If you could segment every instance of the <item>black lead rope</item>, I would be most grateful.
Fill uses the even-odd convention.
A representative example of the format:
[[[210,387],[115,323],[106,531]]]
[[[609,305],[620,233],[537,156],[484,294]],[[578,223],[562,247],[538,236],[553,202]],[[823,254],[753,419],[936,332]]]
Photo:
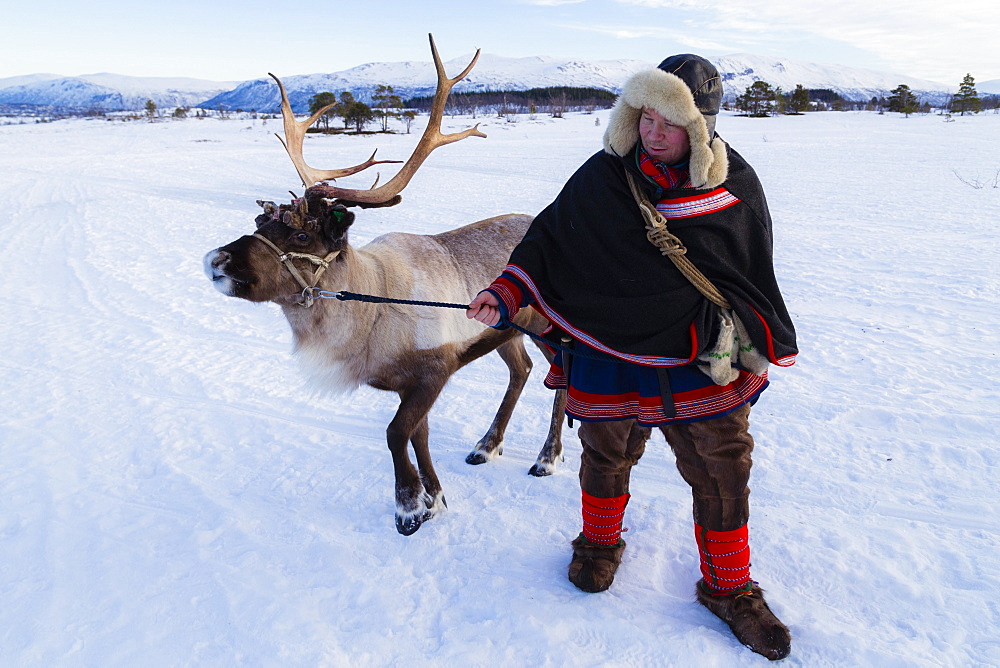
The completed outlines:
[[[425,306],[460,309],[465,310],[469,309],[469,304],[462,304],[438,302],[396,299],[371,295],[366,295],[344,291],[333,292],[322,290],[314,290],[311,295],[315,298],[324,298],[328,299],[333,298],[343,301],[359,301],[369,303],[386,303]]]
[[[336,299],[342,301],[357,301],[369,303],[381,303],[436,307],[469,310],[468,304],[396,299],[392,298],[341,291],[334,292],[312,288],[307,291],[303,291],[304,296],[310,296],[315,299]],[[578,350],[570,345],[562,345],[519,326],[502,317],[501,322],[517,331],[545,344],[549,347],[564,353],[564,359],[575,355],[597,360],[607,361],[608,357],[588,354],[585,350]],[[568,373],[569,365],[567,359],[564,370]]]

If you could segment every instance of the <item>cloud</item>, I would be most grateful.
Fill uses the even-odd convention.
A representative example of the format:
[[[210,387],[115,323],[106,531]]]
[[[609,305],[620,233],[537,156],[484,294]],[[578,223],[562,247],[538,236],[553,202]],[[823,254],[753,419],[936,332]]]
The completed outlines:
[[[557,6],[582,3],[587,0],[521,0],[521,4],[541,6]]]
[[[692,34],[712,35],[717,42],[727,43],[780,45],[791,40],[816,36],[867,52],[890,68],[913,75],[949,80],[957,72],[984,68],[993,73],[1000,73],[1000,57],[997,53],[995,36],[1000,25],[1000,10],[994,0],[963,0],[960,4],[930,0],[815,0],[804,2],[797,0],[615,0],[621,4],[653,10],[670,10],[689,21]]]
[[[708,52],[724,52],[732,49],[729,45],[714,40],[702,38],[697,32],[678,29],[644,26],[623,26],[580,24],[562,24],[561,28],[607,35],[619,39],[654,39],[666,41],[672,41],[687,47]]]

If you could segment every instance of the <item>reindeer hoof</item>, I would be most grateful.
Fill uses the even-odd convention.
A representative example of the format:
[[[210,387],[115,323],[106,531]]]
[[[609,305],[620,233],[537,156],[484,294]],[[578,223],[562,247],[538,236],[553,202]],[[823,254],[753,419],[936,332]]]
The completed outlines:
[[[484,464],[499,456],[503,453],[502,445],[491,452],[486,450],[474,449],[465,459],[466,463],[472,465],[477,465]]]
[[[423,523],[432,518],[447,508],[446,498],[439,492],[434,497],[424,493],[419,502],[423,507],[409,512],[397,513],[395,517],[396,530],[405,537],[411,535],[417,531]]]
[[[473,451],[466,457],[465,462],[471,465],[478,465],[487,463],[489,459],[484,453],[477,451]]]
[[[555,467],[554,463],[540,463],[536,462],[529,470],[529,474],[536,477],[543,477],[551,475],[555,472]]]
[[[419,529],[423,522],[431,517],[430,512],[425,514],[406,517],[396,516],[395,521],[397,532],[405,536],[410,536]]]
[[[542,477],[551,475],[555,473],[558,463],[566,461],[562,449],[561,444],[556,444],[556,446],[547,445],[541,450],[535,463],[529,471],[529,474],[536,477]]]

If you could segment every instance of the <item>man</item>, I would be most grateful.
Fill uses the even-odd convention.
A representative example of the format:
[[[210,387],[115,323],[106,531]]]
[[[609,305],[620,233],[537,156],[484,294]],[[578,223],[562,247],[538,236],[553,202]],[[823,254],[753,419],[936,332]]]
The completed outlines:
[[[567,415],[580,421],[583,532],[574,541],[568,579],[585,592],[603,591],[611,585],[626,545],[620,534],[629,492],[630,469],[641,457],[652,426],[660,427],[675,454],[678,470],[692,488],[695,531],[703,578],[696,585],[697,600],[727,623],[741,642],[774,661],[790,652],[790,632],[771,612],[750,572],[748,483],[754,442],[748,431],[749,410],[767,385],[767,365],[791,366],[796,354],[794,330],[773,275],[771,221],[763,193],[753,169],[714,132],[723,88],[716,67],[701,57],[683,53],[630,78],[611,113],[602,151],[594,155],[571,177],[555,201],[537,216],[500,277],[472,301],[467,316],[498,328],[529,304],[552,322],[551,339],[571,338],[574,352],[558,354],[545,383],[551,388],[568,388]],[[721,294],[712,301],[668,256],[682,253]],[[669,234],[649,232],[630,180],[669,224]]]

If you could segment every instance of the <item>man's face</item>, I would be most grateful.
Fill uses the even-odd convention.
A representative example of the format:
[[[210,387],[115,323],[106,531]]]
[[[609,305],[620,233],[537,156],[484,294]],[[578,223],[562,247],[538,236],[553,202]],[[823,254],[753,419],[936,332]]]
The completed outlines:
[[[643,146],[650,157],[670,165],[676,164],[687,158],[690,148],[688,134],[682,126],[675,125],[652,109],[644,107],[639,122],[639,132]]]

